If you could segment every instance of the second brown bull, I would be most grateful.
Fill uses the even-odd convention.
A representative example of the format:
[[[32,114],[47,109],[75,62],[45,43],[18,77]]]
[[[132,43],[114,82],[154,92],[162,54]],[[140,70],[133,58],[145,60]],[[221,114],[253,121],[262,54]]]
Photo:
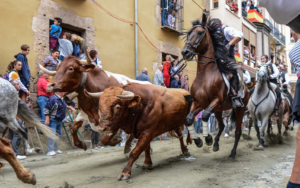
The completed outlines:
[[[110,87],[99,93],[90,93],[86,91],[86,95],[94,97],[100,97],[99,104],[101,114],[101,118],[99,127],[104,133],[109,135],[115,132],[116,130],[121,129],[128,134],[132,134],[138,141],[136,146],[130,154],[128,163],[119,176],[119,180],[125,180],[130,178],[131,174],[132,165],[138,158],[143,151],[145,151],[145,160],[143,166],[145,168],[150,168],[152,165],[152,161],[150,155],[150,142],[156,137],[168,131],[175,131],[179,139],[180,139],[181,149],[184,154],[188,153],[188,148],[184,145],[183,140],[182,132],[180,128],[185,123],[185,118],[189,112],[190,106],[184,97],[190,95],[187,91],[180,89],[167,89],[161,86],[149,85],[144,85],[131,83],[121,87]],[[187,143],[190,139],[188,134],[188,136]]]

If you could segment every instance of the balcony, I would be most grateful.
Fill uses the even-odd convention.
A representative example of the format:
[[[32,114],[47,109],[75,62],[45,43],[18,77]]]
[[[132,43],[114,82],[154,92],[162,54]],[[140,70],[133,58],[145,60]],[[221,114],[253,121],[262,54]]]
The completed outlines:
[[[280,40],[283,45],[285,45],[285,37],[281,32],[280,34]]]
[[[271,28],[271,32],[270,32],[273,36],[273,31],[274,27],[272,23],[267,19],[264,19],[264,23],[269,27]]]
[[[242,11],[242,16],[246,18],[247,18],[248,12],[247,14],[247,10],[246,12],[243,8]]]
[[[275,27],[274,28],[274,37],[276,37],[280,42],[280,34],[279,30]]]

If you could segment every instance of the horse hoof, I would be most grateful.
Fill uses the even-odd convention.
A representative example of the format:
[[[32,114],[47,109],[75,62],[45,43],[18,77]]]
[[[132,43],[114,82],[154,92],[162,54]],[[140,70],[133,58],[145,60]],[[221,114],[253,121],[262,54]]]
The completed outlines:
[[[153,169],[152,165],[147,165],[143,164],[142,169],[145,170],[152,170]]]
[[[207,146],[211,146],[213,143],[213,139],[211,135],[207,135],[209,136],[205,137],[206,144]]]
[[[186,151],[182,153],[183,155],[183,156],[187,157],[191,156],[190,152]]]
[[[283,141],[282,140],[279,140],[278,144],[281,144],[279,145],[283,144]]]
[[[214,153],[215,152],[219,151],[219,145],[214,145],[213,148]]]
[[[235,156],[233,155],[231,155],[227,158],[230,160],[235,160]]]
[[[126,180],[130,179],[130,175],[127,174],[123,174],[121,173],[118,178],[119,182],[121,180]]]
[[[288,134],[287,131],[284,131],[283,136],[286,136],[287,138]]]
[[[194,139],[194,141],[197,147],[200,148],[203,146],[203,142],[199,136],[198,138]]]

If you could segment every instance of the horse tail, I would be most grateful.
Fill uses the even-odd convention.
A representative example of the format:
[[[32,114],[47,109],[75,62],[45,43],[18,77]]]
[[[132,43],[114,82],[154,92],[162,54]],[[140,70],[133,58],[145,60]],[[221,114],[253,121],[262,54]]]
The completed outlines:
[[[188,129],[187,128],[188,132],[188,133],[186,141],[187,145],[191,145],[192,144],[192,140]]]
[[[18,105],[18,109],[17,116],[23,120],[26,124],[26,126],[31,126],[35,127],[40,130],[45,134],[45,136],[49,137],[53,139],[58,139],[58,137],[53,133],[52,129],[42,124],[37,116],[25,103],[21,102],[19,102]]]

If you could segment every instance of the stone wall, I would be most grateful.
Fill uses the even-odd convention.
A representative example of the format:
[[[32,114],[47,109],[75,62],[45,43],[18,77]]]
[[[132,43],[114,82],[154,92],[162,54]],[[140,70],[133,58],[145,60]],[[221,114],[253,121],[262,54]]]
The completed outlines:
[[[68,10],[59,6],[59,4],[50,0],[41,0],[37,15],[33,17],[32,24],[32,29],[34,32],[34,38],[33,45],[32,49],[39,54],[36,60],[37,63],[41,63],[45,58],[45,57],[49,55],[49,24],[50,20],[54,20],[54,17],[59,17],[63,20],[63,24],[67,24],[79,30],[84,31],[82,37],[87,41],[87,45],[94,49],[95,49],[94,45],[95,41],[95,28],[93,24],[93,19],[89,17],[80,17],[73,11]],[[32,93],[31,96],[33,100],[33,106],[37,112],[38,108],[36,101],[36,87],[38,79],[37,77],[32,77],[31,80],[30,92]],[[39,71],[36,65],[37,72]]]

